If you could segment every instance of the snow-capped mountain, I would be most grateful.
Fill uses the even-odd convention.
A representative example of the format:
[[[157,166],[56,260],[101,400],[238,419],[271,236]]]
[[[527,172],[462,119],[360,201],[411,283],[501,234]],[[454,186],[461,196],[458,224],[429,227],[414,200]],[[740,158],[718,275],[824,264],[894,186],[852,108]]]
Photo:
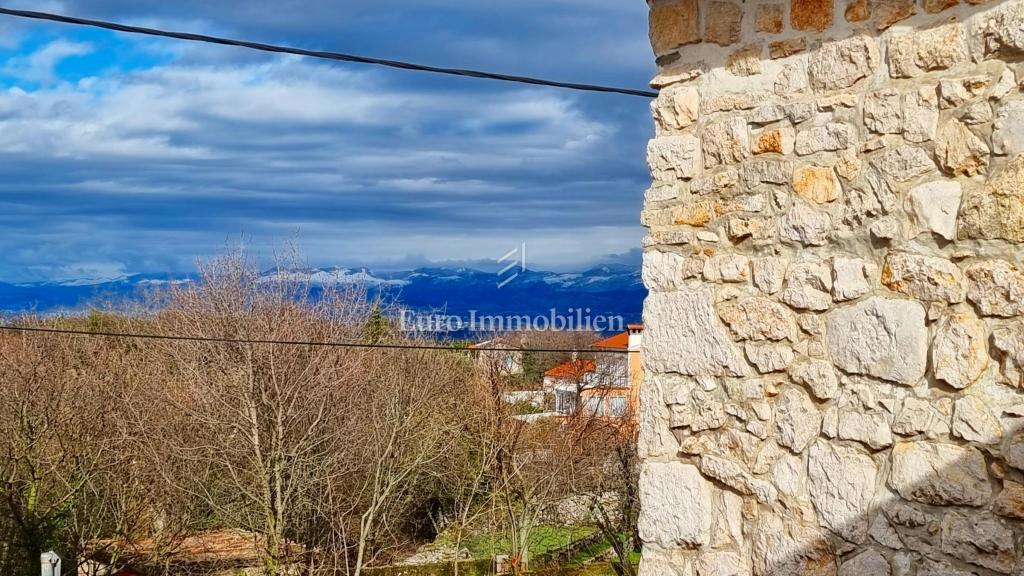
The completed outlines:
[[[265,272],[260,279],[264,281],[284,279],[300,283],[308,282],[316,291],[330,285],[362,284],[372,296],[414,310],[444,311],[449,314],[463,315],[473,310],[480,314],[547,314],[553,307],[560,313],[567,313],[569,309],[590,309],[593,314],[618,314],[628,321],[639,321],[645,291],[637,267],[619,264],[609,264],[581,272],[571,273],[525,270],[514,270],[501,274],[469,268],[420,268],[406,271],[380,272],[355,268],[320,268]],[[77,279],[68,281],[13,284],[0,282],[0,312],[33,312],[76,311],[140,295],[149,290],[158,290],[169,285],[196,281],[195,276],[174,276],[166,274],[141,274],[109,279]]]

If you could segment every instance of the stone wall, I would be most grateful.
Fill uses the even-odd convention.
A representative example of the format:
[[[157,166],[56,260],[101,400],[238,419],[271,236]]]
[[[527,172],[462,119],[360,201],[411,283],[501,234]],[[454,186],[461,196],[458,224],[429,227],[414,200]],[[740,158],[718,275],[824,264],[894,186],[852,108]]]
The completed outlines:
[[[907,575],[911,576],[1024,574],[1024,429],[1024,169],[1024,0],[961,3],[947,0],[651,0],[650,28],[661,94],[652,107],[657,134],[646,150],[654,182],[646,194],[644,280],[651,292],[646,302],[641,411],[643,576]]]

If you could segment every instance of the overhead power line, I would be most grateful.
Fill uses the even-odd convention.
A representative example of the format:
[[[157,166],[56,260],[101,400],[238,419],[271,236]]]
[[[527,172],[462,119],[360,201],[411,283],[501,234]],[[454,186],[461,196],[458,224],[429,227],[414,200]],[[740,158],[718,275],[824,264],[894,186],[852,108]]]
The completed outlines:
[[[406,70],[551,87],[582,91],[618,94],[651,98],[659,96],[657,92],[617,87],[557,81],[538,78],[467,69],[449,68],[328,51],[319,51],[206,35],[127,25],[114,22],[68,16],[53,13],[5,8],[0,6],[0,14],[17,17],[101,28],[120,32],[239,47],[267,52],[289,54],[338,61],[382,66]]]
[[[0,331],[80,336],[87,337],[104,337],[147,340],[184,341],[211,343],[324,347],[370,349],[417,350],[459,351],[476,352],[515,352],[560,353],[627,354],[628,350],[561,349],[557,348],[533,348],[487,347],[461,348],[442,345],[402,344],[378,344],[354,342],[306,341],[260,339],[245,339],[237,338],[150,334],[95,331],[4,325],[0,325]]]

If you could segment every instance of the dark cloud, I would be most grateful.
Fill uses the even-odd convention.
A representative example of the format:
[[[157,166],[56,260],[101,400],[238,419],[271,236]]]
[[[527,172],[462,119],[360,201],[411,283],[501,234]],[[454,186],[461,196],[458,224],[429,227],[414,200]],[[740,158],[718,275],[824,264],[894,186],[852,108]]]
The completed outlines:
[[[163,56],[165,61],[126,69],[109,45],[90,37],[88,44],[111,62],[67,83],[46,58],[83,52],[85,43],[73,28],[33,27],[25,36],[45,34],[47,43],[10,56],[4,66],[12,87],[0,96],[0,279],[34,279],[80,273],[82,269],[138,271],[188,269],[196,257],[214,252],[227,239],[243,233],[264,249],[297,233],[313,264],[393,265],[405,261],[473,261],[496,257],[520,242],[529,240],[540,267],[564,268],[592,262],[600,254],[626,252],[640,242],[637,216],[646,179],[642,152],[649,130],[648,102],[638,98],[580,94],[320,63],[306,59],[256,56],[245,51],[133,39],[128,46]],[[649,75],[643,7],[617,1],[549,0],[490,2],[385,0],[346,2],[129,2],[96,0],[63,2],[62,11],[79,15],[166,24],[300,45],[581,80],[641,86]]]

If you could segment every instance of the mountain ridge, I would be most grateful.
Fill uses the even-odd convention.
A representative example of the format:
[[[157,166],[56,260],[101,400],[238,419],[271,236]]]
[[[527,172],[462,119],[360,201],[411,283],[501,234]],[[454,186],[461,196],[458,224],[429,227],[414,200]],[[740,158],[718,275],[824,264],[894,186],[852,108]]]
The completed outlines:
[[[569,309],[588,310],[595,314],[618,315],[628,322],[639,322],[645,290],[638,267],[617,263],[599,265],[580,272],[563,272],[516,270],[501,274],[473,268],[423,267],[399,271],[375,272],[367,268],[330,267],[264,271],[260,276],[267,281],[286,273],[287,279],[309,283],[315,295],[328,285],[363,285],[370,296],[415,311],[438,311],[453,315],[465,315],[471,311],[481,314],[547,314],[553,309],[562,314],[569,313]],[[109,302],[140,297],[146,290],[177,283],[197,281],[196,274],[143,273],[107,279],[74,279],[52,282],[6,283],[0,280],[0,312],[75,313]]]

